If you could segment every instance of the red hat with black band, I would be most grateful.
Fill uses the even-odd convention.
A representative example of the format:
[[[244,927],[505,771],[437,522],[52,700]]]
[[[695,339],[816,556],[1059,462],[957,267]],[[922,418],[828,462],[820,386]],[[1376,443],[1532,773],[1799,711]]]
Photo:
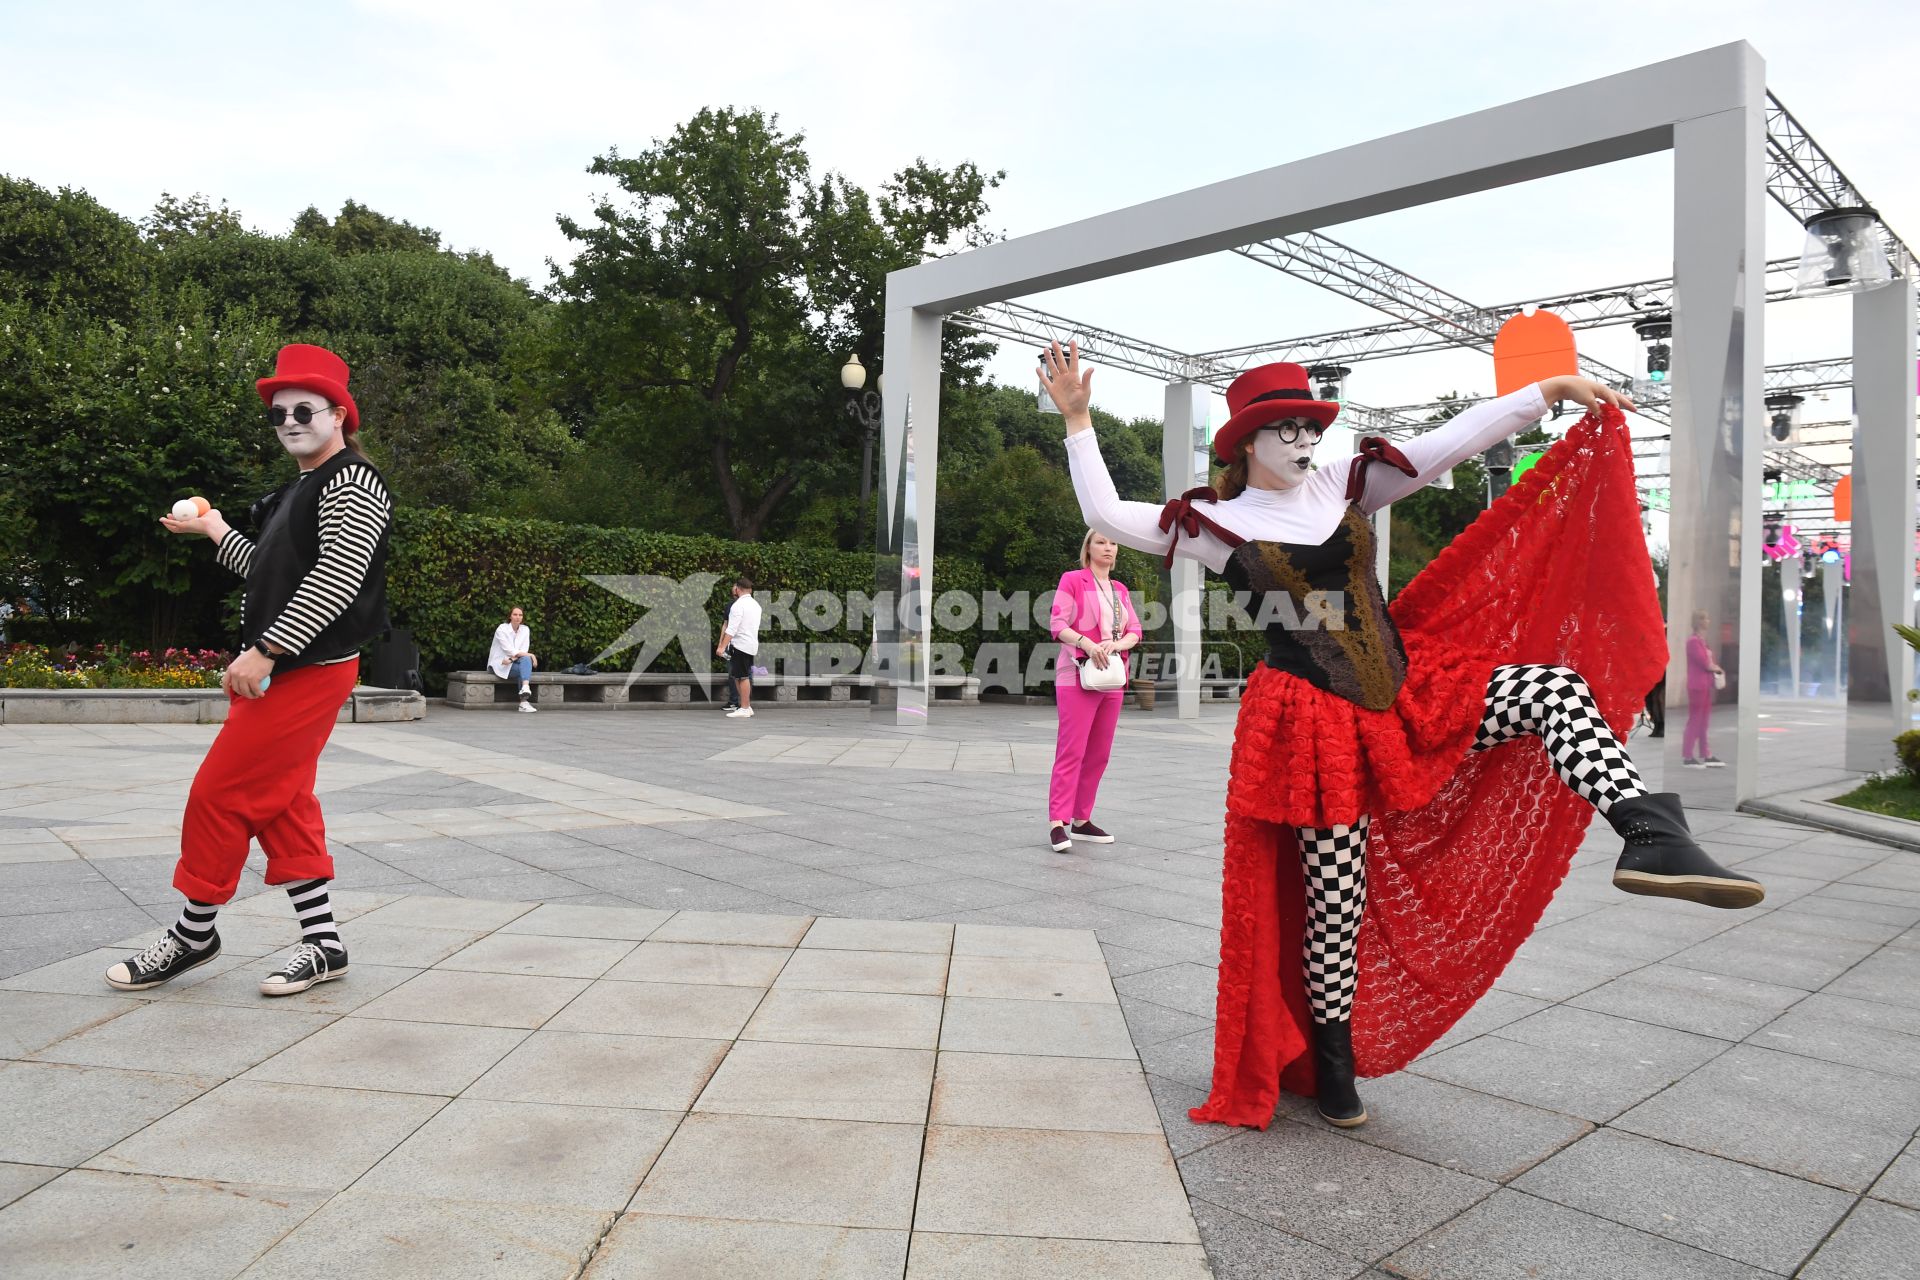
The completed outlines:
[[[351,436],[360,428],[357,407],[348,390],[350,368],[339,356],[320,346],[308,344],[287,344],[277,353],[275,375],[257,380],[256,386],[264,403],[271,405],[273,394],[284,389],[300,389],[318,393],[345,410],[344,431]]]
[[[1239,444],[1259,429],[1289,418],[1307,418],[1325,428],[1339,412],[1340,403],[1314,399],[1306,368],[1296,363],[1276,362],[1247,370],[1233,381],[1225,393],[1231,417],[1215,433],[1213,444],[1216,459],[1227,465],[1237,460]]]

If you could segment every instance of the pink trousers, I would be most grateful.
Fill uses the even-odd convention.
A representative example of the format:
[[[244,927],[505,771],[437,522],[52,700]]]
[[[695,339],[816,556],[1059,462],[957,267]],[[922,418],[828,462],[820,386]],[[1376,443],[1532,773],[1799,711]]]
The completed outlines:
[[[1116,725],[1124,697],[1124,690],[1086,691],[1073,681],[1056,684],[1058,731],[1050,793],[1048,818],[1091,819],[1099,784],[1109,759]]]

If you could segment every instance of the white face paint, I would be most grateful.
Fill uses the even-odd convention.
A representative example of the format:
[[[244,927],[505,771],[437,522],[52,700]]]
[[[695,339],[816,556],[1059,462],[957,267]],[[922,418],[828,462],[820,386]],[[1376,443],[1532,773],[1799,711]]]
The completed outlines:
[[[298,461],[302,462],[330,449],[344,430],[344,411],[337,412],[329,407],[331,403],[323,393],[297,388],[288,388],[276,391],[272,398],[272,407],[287,410],[286,420],[274,430],[284,448]],[[294,410],[303,403],[311,409],[311,421],[304,425],[296,422]]]
[[[1317,442],[1314,426],[1310,425],[1298,433],[1298,438],[1290,443],[1282,440],[1277,423],[1255,433],[1251,451],[1251,459],[1261,465],[1279,486],[1289,490],[1302,484],[1308,477],[1314,447]]]

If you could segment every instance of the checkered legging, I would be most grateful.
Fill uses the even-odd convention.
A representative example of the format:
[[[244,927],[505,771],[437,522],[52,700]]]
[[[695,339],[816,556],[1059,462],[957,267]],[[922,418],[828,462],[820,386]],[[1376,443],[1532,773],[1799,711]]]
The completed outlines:
[[[1495,668],[1487,689],[1484,717],[1472,749],[1483,750],[1526,734],[1540,737],[1560,778],[1604,815],[1615,801],[1647,793],[1627,752],[1606,723],[1584,679],[1569,667],[1534,665],[1508,665]],[[1367,818],[1350,825],[1296,829],[1307,890],[1304,969],[1309,1001],[1316,1022],[1340,1021],[1349,1017],[1357,974],[1356,943],[1366,899]]]

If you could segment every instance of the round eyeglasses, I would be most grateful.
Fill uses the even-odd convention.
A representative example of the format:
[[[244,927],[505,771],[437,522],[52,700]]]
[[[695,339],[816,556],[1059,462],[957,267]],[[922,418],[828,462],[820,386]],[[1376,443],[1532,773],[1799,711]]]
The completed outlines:
[[[322,405],[318,409],[302,401],[290,410],[280,406],[274,406],[268,409],[268,422],[276,428],[285,425],[290,414],[295,423],[302,426],[309,425],[317,413],[329,412],[336,406]]]
[[[1291,420],[1274,424],[1264,429],[1275,431],[1283,443],[1290,444],[1298,443],[1304,433],[1307,437],[1310,444],[1317,444],[1325,434],[1326,429],[1324,425],[1308,420]]]

